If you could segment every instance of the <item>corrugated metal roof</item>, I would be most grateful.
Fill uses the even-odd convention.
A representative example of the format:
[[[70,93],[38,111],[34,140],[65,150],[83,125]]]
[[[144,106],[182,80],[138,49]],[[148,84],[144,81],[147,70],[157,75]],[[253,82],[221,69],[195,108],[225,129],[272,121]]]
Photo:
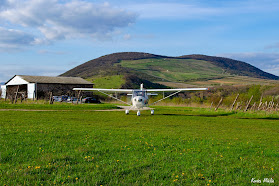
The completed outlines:
[[[63,84],[92,84],[93,86],[93,83],[91,83],[79,77],[60,77],[42,76],[33,76],[21,75],[17,75],[26,81],[30,83],[46,83]]]

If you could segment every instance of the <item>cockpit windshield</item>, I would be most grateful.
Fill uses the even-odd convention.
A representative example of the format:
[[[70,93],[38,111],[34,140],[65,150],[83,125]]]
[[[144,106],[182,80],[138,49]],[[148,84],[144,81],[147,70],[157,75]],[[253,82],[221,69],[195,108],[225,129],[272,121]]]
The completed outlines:
[[[141,96],[146,97],[146,91],[144,90],[137,90],[139,91],[136,90],[134,91],[133,92],[133,97],[137,96]]]

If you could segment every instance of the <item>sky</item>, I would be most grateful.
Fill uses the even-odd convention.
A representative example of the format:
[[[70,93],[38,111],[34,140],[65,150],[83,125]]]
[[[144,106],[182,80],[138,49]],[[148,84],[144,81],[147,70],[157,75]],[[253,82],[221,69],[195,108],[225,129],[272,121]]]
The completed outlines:
[[[109,0],[105,1],[97,0],[0,0],[0,82],[5,82],[15,75],[33,75],[56,76],[87,61],[109,54],[119,52],[144,52],[161,55],[172,56],[178,56],[192,54],[200,54],[227,57],[238,60],[244,61],[272,74],[279,75],[279,0],[161,0],[143,0],[139,1],[133,0]]]

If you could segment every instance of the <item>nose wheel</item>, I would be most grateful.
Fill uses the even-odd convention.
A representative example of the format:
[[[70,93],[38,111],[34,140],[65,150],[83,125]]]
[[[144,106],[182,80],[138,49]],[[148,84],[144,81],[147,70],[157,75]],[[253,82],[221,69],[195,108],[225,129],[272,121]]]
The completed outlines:
[[[154,110],[151,110],[151,115],[154,115]]]
[[[137,116],[140,116],[140,111],[137,111]]]
[[[129,114],[129,110],[125,110],[125,114],[128,115]]]

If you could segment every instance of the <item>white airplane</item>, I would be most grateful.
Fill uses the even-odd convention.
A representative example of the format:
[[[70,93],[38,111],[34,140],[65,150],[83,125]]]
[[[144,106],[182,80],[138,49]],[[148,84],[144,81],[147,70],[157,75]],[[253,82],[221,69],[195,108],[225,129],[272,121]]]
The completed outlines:
[[[82,91],[97,91],[102,93],[110,97],[126,104],[129,105],[128,107],[122,106],[122,108],[126,108],[125,113],[128,114],[130,110],[137,110],[137,116],[140,116],[140,110],[151,110],[151,115],[155,114],[154,113],[154,110],[148,106],[153,105],[180,92],[183,91],[199,91],[208,90],[208,88],[189,88],[169,89],[145,89],[143,88],[143,84],[141,84],[140,89],[112,89],[92,88],[73,88],[73,90]],[[175,92],[168,96],[161,99],[149,105],[148,104],[149,96],[155,95],[159,95],[154,93],[149,93],[152,92]],[[118,98],[107,93],[105,92],[122,93],[128,93],[126,94],[132,96],[131,100],[132,104],[130,104],[119,99]]]

